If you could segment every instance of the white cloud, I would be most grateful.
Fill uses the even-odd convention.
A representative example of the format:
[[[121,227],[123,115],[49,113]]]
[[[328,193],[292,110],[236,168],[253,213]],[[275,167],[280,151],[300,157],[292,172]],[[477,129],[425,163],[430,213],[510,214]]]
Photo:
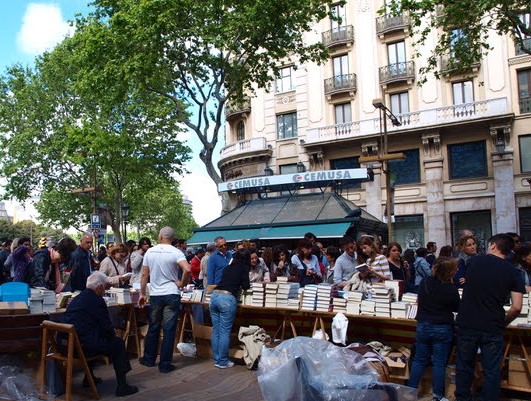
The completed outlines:
[[[181,193],[187,196],[192,203],[193,211],[193,217],[198,224],[202,226],[219,217],[221,212],[221,200],[218,194],[216,185],[205,171],[200,173],[196,167],[191,173],[186,175],[180,179],[180,185]],[[197,161],[193,164],[201,163],[201,161]]]
[[[68,22],[63,19],[60,7],[56,4],[29,3],[24,14],[21,28],[17,35],[17,42],[21,51],[30,55],[35,56],[54,47],[59,42],[68,34],[72,32],[74,28],[70,26]]]

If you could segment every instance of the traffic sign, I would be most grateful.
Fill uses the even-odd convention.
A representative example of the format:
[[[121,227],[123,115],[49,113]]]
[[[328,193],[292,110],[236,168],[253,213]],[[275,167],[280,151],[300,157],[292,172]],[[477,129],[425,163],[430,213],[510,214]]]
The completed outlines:
[[[94,229],[100,229],[101,227],[101,218],[99,214],[92,214],[91,217],[91,228]]]

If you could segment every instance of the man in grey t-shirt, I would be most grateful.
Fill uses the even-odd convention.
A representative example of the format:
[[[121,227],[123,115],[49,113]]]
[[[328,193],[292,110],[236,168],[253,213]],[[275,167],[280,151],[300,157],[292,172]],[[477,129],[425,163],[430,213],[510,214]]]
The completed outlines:
[[[356,242],[350,236],[345,236],[340,240],[339,244],[343,251],[343,253],[337,258],[334,270],[333,283],[337,285],[341,288],[343,288],[346,282],[355,272],[355,268],[357,264]]]

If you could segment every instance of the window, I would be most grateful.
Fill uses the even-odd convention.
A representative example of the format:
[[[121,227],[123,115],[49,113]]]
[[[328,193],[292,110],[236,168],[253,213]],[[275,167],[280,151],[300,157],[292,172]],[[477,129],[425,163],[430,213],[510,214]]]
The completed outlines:
[[[409,113],[409,107],[408,92],[399,93],[390,95],[391,110],[393,114],[398,115],[402,114]]]
[[[346,13],[345,9],[344,4],[336,4],[331,7],[331,13],[334,17],[338,17],[342,20],[339,21],[335,20],[331,20],[331,26],[332,32],[338,32],[342,31],[347,24],[346,23]]]
[[[351,103],[343,103],[345,104],[341,104],[335,105],[335,120],[336,124],[341,124],[348,123],[352,122],[351,107]]]
[[[520,113],[531,113],[531,69],[524,70],[518,71],[518,83],[519,105]]]
[[[458,54],[464,54],[468,46],[468,40],[467,36],[462,29],[453,29],[450,34],[450,53],[451,57],[455,57],[457,53]]]
[[[405,249],[411,248],[414,249],[424,246],[424,230],[423,215],[407,215],[405,216],[395,216],[395,221],[393,224],[394,239]]]
[[[244,121],[240,121],[237,126],[236,133],[236,140],[239,141],[243,141],[245,138],[245,126],[243,122]]]
[[[406,59],[405,42],[403,41],[393,43],[387,46],[389,69],[390,76],[404,75],[407,72],[406,67],[407,69]]]
[[[520,136],[519,139],[520,160],[521,166],[521,173],[527,173],[531,172],[531,135],[527,135],[525,136]]]
[[[331,160],[330,161],[331,170],[348,169],[360,168],[359,157],[350,157],[348,158],[343,158],[339,159]],[[353,188],[357,189],[361,188],[361,183],[357,182],[345,185],[342,185],[342,188]]]
[[[291,113],[287,114],[277,115],[277,135],[278,139],[281,139],[297,137],[297,117],[296,113]]]
[[[348,87],[348,76],[349,72],[348,59],[348,55],[341,55],[343,56],[333,57],[334,88],[341,88]]]
[[[474,103],[473,86],[472,81],[464,81],[460,82],[456,82],[452,84],[454,108],[454,112],[456,116],[466,116],[472,114],[474,111],[474,105],[470,103]]]
[[[297,164],[295,163],[292,164],[280,165],[280,174],[294,174],[298,173],[297,168]]]
[[[485,141],[479,141],[477,142],[473,142],[449,145],[448,146],[448,150],[449,166],[450,170],[449,174],[451,179],[482,177],[487,177],[486,146]]]
[[[294,77],[294,70],[293,66],[288,66],[290,67],[281,68],[279,74],[280,75],[276,80],[276,92],[279,93],[295,90]]]
[[[402,151],[407,157],[404,159],[389,160],[389,168],[391,176],[391,183],[396,185],[401,184],[420,183],[420,169],[419,150],[417,149]]]
[[[484,211],[476,211],[458,212],[450,213],[452,236],[452,245],[456,245],[459,239],[459,233],[463,230],[470,230],[478,240],[478,253],[483,253],[487,248],[487,240],[492,236],[491,219],[491,213],[488,209]]]

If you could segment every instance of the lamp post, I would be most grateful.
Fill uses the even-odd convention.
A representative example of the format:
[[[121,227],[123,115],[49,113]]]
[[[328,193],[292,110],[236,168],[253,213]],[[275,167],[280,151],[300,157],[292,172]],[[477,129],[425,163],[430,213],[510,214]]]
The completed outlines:
[[[124,236],[123,240],[124,244],[127,240],[127,225],[130,207],[129,206],[127,203],[124,203],[121,208],[121,215],[123,223]]]
[[[378,161],[382,163],[382,168],[385,175],[386,195],[386,214],[388,233],[387,243],[389,243],[393,240],[392,217],[392,207],[391,196],[393,189],[391,187],[391,176],[389,168],[389,161],[396,159],[405,159],[405,153],[388,153],[387,122],[387,118],[389,118],[393,126],[400,126],[402,125],[398,118],[388,109],[382,99],[374,99],[372,102],[373,106],[379,110],[380,130],[380,148],[378,156],[368,156],[359,158],[360,163],[364,163]]]

